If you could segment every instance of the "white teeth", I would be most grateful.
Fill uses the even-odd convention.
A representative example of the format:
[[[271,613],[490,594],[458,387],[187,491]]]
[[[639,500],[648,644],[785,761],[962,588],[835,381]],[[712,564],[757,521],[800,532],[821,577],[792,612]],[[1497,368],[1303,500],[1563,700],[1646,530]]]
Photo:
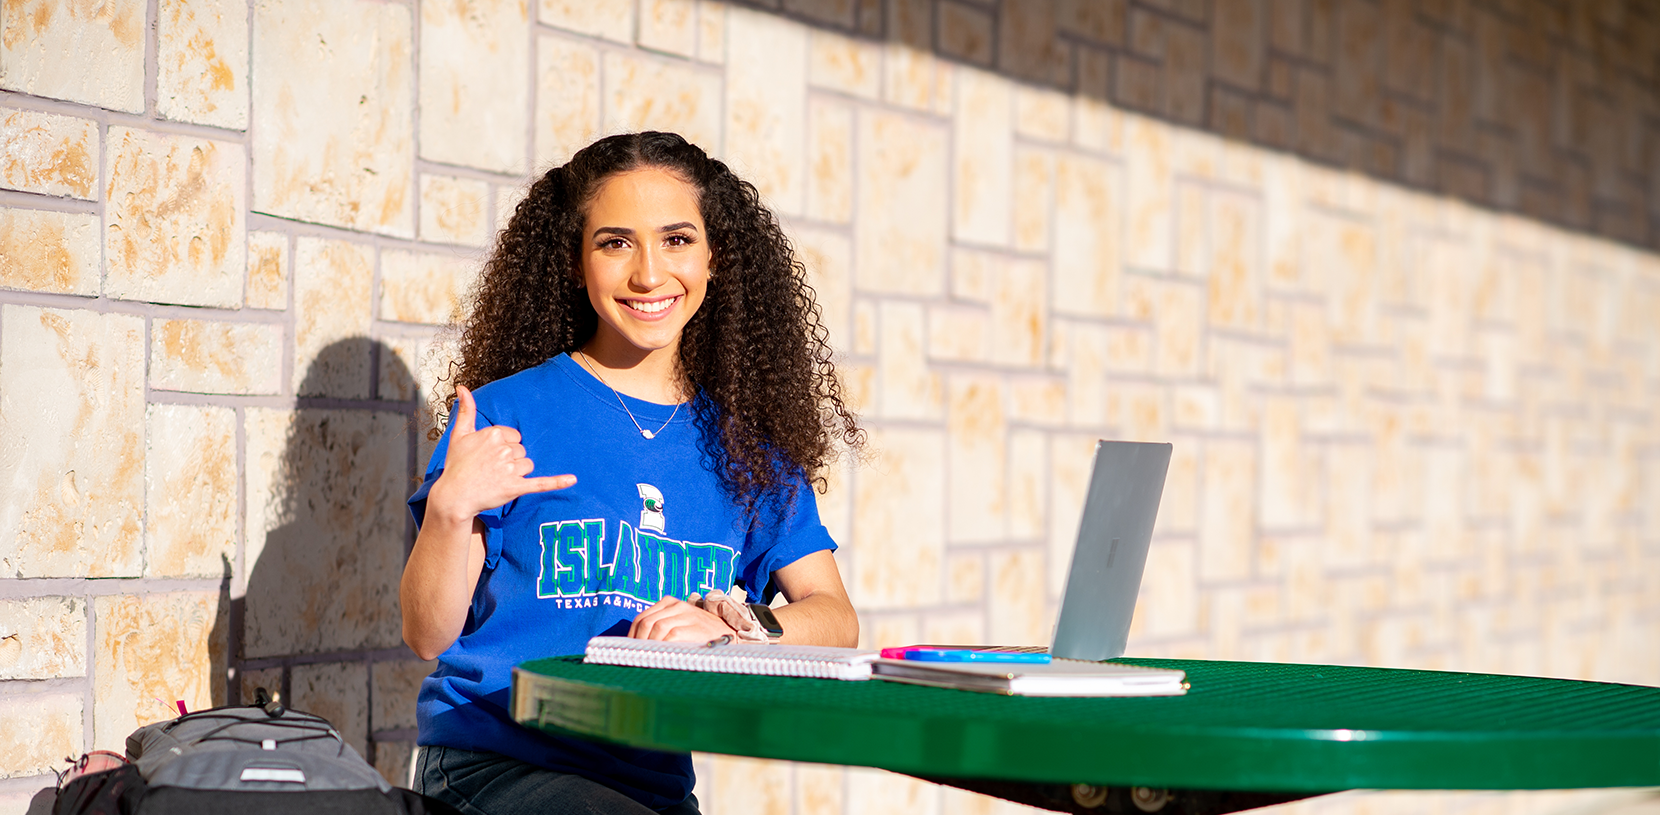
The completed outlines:
[[[634,309],[646,313],[655,313],[663,311],[673,305],[680,298],[676,297],[670,299],[652,302],[634,301],[628,301],[629,306]]]

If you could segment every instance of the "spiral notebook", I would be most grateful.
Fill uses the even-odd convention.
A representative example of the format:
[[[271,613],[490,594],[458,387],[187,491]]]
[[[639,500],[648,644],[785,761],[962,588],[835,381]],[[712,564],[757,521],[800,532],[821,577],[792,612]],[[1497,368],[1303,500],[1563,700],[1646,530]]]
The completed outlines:
[[[667,642],[608,636],[597,636],[590,639],[586,647],[583,663],[695,671],[849,680],[865,680],[871,677],[871,663],[880,657],[879,651],[820,646],[734,643],[711,645],[699,643]]]

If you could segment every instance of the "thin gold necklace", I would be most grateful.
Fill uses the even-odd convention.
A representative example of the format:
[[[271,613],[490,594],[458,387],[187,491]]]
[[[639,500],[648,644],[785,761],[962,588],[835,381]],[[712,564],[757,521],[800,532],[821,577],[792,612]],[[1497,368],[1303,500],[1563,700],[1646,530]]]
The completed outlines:
[[[665,429],[677,415],[680,404],[676,403],[675,407],[670,416],[658,430],[654,431],[645,428],[640,425],[637,419],[621,398],[620,393],[600,376],[584,352],[578,350],[577,354],[581,355],[584,366],[603,384],[613,391],[614,395],[642,436],[648,440],[652,440]]]

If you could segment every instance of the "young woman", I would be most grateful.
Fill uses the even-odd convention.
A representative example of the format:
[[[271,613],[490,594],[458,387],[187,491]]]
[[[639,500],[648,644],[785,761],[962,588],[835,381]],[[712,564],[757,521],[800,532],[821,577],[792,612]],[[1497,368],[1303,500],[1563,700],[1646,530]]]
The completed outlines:
[[[701,642],[735,632],[724,620],[685,599],[737,583],[754,599],[787,598],[776,614],[786,642],[853,646],[858,625],[831,553],[835,547],[817,516],[812,490],[837,443],[860,444],[861,432],[841,397],[824,331],[801,265],[753,186],[677,135],[649,132],[603,138],[538,180],[511,219],[477,286],[453,381],[455,406],[411,506],[420,531],[400,584],[404,637],[416,654],[439,663],[420,689],[417,788],[471,813],[696,812],[690,757],[552,737],[520,727],[508,715],[510,669],[528,659],[581,652],[590,636],[605,634]]]

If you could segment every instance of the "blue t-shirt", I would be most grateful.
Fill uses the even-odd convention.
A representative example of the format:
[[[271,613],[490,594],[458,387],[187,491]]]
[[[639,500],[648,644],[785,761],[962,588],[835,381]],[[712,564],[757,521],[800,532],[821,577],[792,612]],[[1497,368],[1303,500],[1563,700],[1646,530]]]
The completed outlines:
[[[422,684],[418,702],[419,744],[498,752],[543,767],[598,780],[655,809],[684,801],[694,785],[689,756],[555,737],[516,725],[509,716],[510,671],[529,659],[583,653],[588,638],[600,634],[625,635],[634,616],[661,598],[741,584],[751,596],[772,597],[771,573],[808,554],[836,548],[819,519],[810,487],[798,479],[792,494],[760,503],[758,521],[751,527],[704,458],[690,411],[620,396],[637,421],[657,437],[645,440],[620,404],[617,394],[564,353],[540,365],[475,390],[479,426],[502,425],[517,428],[537,476],[575,473],[579,482],[566,490],[529,494],[481,515],[487,557],[461,635]],[[422,485],[409,500],[417,525],[423,520],[428,491],[442,472],[450,434],[447,430],[436,446]]]

